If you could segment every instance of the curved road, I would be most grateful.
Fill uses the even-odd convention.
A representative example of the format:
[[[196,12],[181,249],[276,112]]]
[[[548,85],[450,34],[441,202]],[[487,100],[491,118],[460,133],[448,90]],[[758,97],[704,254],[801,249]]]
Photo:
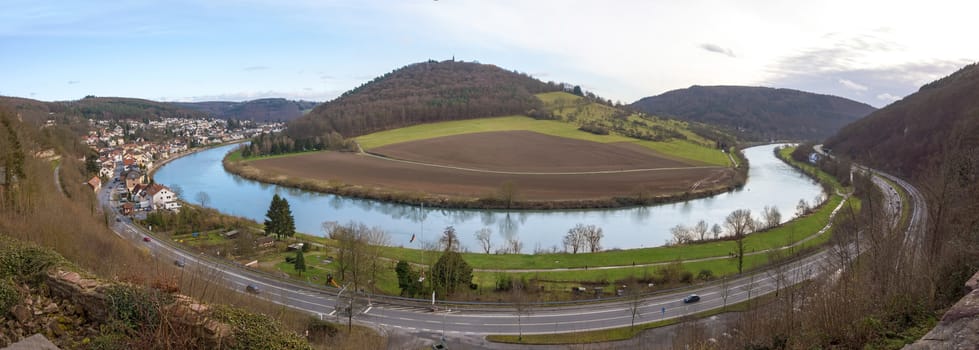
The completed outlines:
[[[836,270],[835,255],[830,248],[786,264],[778,268],[686,289],[644,297],[638,304],[626,298],[607,298],[601,301],[557,306],[535,306],[518,313],[514,307],[471,303],[446,305],[439,301],[434,312],[429,301],[377,296],[369,301],[360,296],[353,308],[355,321],[396,333],[409,333],[424,338],[437,339],[440,334],[454,342],[475,346],[494,346],[483,339],[486,334],[512,334],[561,333],[629,326],[633,321],[633,306],[637,304],[636,324],[681,317],[748,300],[805,280],[823,272]],[[320,317],[339,320],[337,290],[303,284],[187,252],[169,242],[153,239],[143,241],[150,234],[122,216],[111,227],[120,236],[146,248],[159,259],[168,263],[178,260],[185,262],[184,270],[193,271],[212,280],[222,280],[229,286],[244,293],[247,285],[257,286],[260,292],[255,296],[286,306],[311,313]],[[913,212],[905,240],[913,245],[924,222],[924,201],[913,186],[893,176],[877,173],[893,181],[905,189],[913,200]],[[893,209],[908,204],[902,203],[894,188],[884,181],[876,181]],[[109,204],[109,194],[115,186],[109,184],[99,193],[99,201]],[[684,305],[682,298],[691,293],[700,294],[702,301]],[[348,305],[350,292],[345,292],[339,300],[344,305]],[[897,220],[900,215],[892,215],[892,220]]]

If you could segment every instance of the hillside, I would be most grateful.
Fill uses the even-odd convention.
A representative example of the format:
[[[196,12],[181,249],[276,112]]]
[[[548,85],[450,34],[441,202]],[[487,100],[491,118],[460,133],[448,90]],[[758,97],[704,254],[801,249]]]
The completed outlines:
[[[298,118],[316,106],[318,102],[288,100],[281,98],[267,98],[241,102],[212,101],[204,102],[176,102],[171,104],[187,109],[199,111],[220,119],[230,119],[260,121],[266,122],[277,121],[290,121]]]
[[[11,107],[26,118],[34,120],[44,120],[49,112],[92,119],[133,119],[186,118],[207,118],[207,113],[181,107],[173,104],[133,98],[111,97],[94,97],[90,96],[79,100],[47,102],[30,99],[13,97],[0,97],[0,102]]]
[[[383,75],[315,108],[308,114],[291,122],[288,127],[288,133],[296,139],[320,136],[335,131],[346,137],[351,137],[418,124],[432,122],[521,114],[540,106],[540,101],[534,97],[535,93],[561,90],[560,85],[544,83],[527,75],[508,71],[493,65],[454,61],[427,61],[406,66]]]
[[[944,78],[924,86],[917,92],[843,128],[840,132],[825,142],[836,153],[849,155],[863,163],[906,176],[914,175],[928,165],[928,160],[936,157],[946,147],[968,149],[979,145],[979,75],[979,65],[972,64]]]
[[[874,111],[873,106],[834,96],[816,94],[794,90],[762,87],[728,86],[693,86],[686,89],[673,90],[657,96],[645,97],[631,104],[632,109],[651,114],[677,117],[682,119],[718,125],[730,130],[737,136],[743,139],[764,141],[774,139],[821,139],[833,134],[843,126]]]

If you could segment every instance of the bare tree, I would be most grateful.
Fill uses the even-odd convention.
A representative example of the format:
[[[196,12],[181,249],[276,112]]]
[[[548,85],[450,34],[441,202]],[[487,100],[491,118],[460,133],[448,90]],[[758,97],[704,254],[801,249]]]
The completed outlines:
[[[730,295],[730,287],[729,278],[728,276],[724,276],[723,278],[722,276],[721,287],[721,295],[723,302],[722,310],[726,310],[727,301]]]
[[[796,207],[796,216],[799,217],[803,216],[809,213],[811,209],[809,205],[805,200],[806,199],[800,199]]]
[[[457,251],[459,243],[455,228],[452,226],[447,226],[444,230],[442,236],[439,241],[444,251]]]
[[[360,291],[359,287],[365,284],[372,286],[378,279],[377,275],[384,267],[380,258],[383,246],[389,243],[387,234],[378,227],[368,227],[364,224],[352,222],[346,225],[340,226],[326,223],[322,224],[324,229],[332,229],[327,233],[330,238],[337,241],[337,255],[335,261],[340,280],[352,282],[355,289]]]
[[[479,242],[483,250],[486,254],[490,254],[492,248],[491,241],[492,231],[488,228],[484,227],[476,232],[475,235],[476,240]]]
[[[750,209],[738,209],[728,215],[725,221],[725,225],[729,233],[730,233],[735,237],[737,246],[738,270],[739,274],[743,272],[744,248],[744,239],[749,233],[753,231],[755,227],[755,223],[751,215]]]
[[[670,229],[671,234],[673,238],[671,243],[675,245],[680,245],[689,243],[692,241],[693,237],[689,229],[682,225],[676,225]]]
[[[643,292],[640,284],[633,284],[628,287],[629,303],[630,310],[631,316],[631,325],[630,327],[634,329],[635,322],[637,318],[641,316],[640,312],[645,303]]]
[[[515,254],[519,254],[522,250],[523,245],[521,241],[517,238],[507,239],[507,243],[504,249],[505,253]]]
[[[506,209],[510,209],[515,201],[519,200],[518,199],[519,192],[516,185],[511,181],[507,181],[502,184],[498,194],[500,201],[505,204]]]
[[[577,224],[575,227],[571,228],[563,239],[563,243],[565,247],[565,251],[569,250],[575,255],[579,250],[583,250],[585,246],[586,242],[585,234],[586,228],[583,224]]]
[[[522,316],[531,314],[533,306],[527,291],[527,286],[523,285],[523,283],[515,279],[513,282],[513,286],[511,290],[512,296],[512,304],[518,317],[518,341],[522,341]]]
[[[711,233],[713,234],[713,238],[716,239],[718,239],[723,230],[719,224],[714,224],[711,228]]]
[[[708,226],[706,222],[707,221],[701,220],[693,227],[692,232],[694,235],[699,236],[699,240],[701,241],[705,240],[705,237],[708,231]]]
[[[600,242],[604,235],[602,229],[594,225],[587,225],[585,232],[585,238],[588,244],[589,248],[592,253],[600,251],[601,247]]]
[[[209,202],[210,200],[210,196],[205,192],[201,191],[196,194],[195,199],[200,203],[201,207],[205,207],[208,201]]]
[[[781,214],[776,206],[766,206],[763,212],[763,216],[765,220],[765,227],[768,229],[776,227],[781,224]]]

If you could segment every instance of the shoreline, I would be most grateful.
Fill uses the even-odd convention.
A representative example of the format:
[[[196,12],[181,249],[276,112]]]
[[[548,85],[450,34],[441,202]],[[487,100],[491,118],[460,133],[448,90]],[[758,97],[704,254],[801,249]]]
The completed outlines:
[[[303,190],[354,198],[375,200],[397,204],[449,209],[516,210],[575,210],[598,209],[616,209],[675,203],[713,196],[734,190],[745,184],[747,171],[737,168],[730,168],[735,172],[732,178],[727,184],[674,194],[645,197],[639,195],[627,196],[617,196],[595,199],[565,200],[544,200],[540,201],[518,200],[508,204],[501,200],[494,198],[467,198],[385,189],[371,189],[360,186],[331,181],[306,178],[298,178],[268,173],[249,165],[244,160],[232,161],[228,158],[234,153],[230,152],[221,160],[224,170],[237,176],[258,182]]]

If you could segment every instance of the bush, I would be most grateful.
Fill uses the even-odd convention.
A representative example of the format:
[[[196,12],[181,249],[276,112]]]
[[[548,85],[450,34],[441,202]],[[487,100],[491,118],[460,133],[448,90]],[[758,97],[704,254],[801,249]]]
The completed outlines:
[[[694,274],[689,271],[683,271],[680,275],[679,281],[685,283],[692,283],[693,281],[693,275]]]
[[[704,269],[700,271],[697,278],[702,280],[707,281],[713,278],[713,274],[711,270],[707,269]]]
[[[10,279],[0,279],[0,316],[6,315],[13,306],[20,302],[21,296]]]
[[[512,289],[513,285],[511,276],[506,274],[498,274],[496,281],[496,291],[509,291]]]

